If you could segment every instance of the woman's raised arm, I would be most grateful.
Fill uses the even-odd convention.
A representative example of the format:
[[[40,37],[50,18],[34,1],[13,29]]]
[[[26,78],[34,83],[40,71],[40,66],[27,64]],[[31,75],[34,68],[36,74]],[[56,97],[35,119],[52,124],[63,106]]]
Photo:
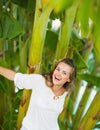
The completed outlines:
[[[16,73],[15,71],[5,68],[1,66],[0,67],[0,75],[1,75],[8,79],[12,81],[14,80],[14,77]]]

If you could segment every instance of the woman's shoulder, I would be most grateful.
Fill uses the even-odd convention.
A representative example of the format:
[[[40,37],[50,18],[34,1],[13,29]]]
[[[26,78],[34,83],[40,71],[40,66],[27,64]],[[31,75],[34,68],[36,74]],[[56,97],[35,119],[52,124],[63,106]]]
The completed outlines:
[[[33,88],[34,85],[38,86],[44,84],[44,77],[40,74],[26,74],[20,73],[16,73],[14,80],[15,85],[18,86],[22,86],[22,88],[34,89]]]
[[[44,77],[40,74],[37,73],[33,74],[26,74],[18,72],[15,74],[15,78],[20,79],[32,80],[30,79],[35,80],[39,80],[37,81],[41,80],[44,80]]]
[[[39,77],[43,77],[41,74],[37,73],[33,74],[25,73],[18,72],[14,75],[23,76],[28,76],[32,77],[30,76]]]

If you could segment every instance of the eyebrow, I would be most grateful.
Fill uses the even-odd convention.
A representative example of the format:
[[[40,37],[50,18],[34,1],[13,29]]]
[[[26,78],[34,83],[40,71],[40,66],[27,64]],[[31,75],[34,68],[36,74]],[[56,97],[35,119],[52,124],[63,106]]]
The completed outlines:
[[[64,70],[62,71],[67,73],[67,71]]]
[[[62,71],[65,73],[70,73],[65,70]],[[58,67],[57,65],[56,69],[60,69],[59,65]]]

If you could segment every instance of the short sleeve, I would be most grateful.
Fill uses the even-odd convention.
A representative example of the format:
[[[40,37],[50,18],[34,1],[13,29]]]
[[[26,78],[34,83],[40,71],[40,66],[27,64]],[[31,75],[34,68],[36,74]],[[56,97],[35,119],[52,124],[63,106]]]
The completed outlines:
[[[28,74],[16,73],[14,78],[14,82],[15,86],[19,88],[20,89],[34,89],[36,86],[36,88],[42,85],[44,79],[42,75],[38,74]]]

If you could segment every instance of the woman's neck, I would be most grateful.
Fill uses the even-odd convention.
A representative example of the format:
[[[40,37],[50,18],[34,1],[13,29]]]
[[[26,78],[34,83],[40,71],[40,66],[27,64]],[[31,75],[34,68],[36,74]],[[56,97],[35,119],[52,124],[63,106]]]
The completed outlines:
[[[63,95],[63,93],[67,90],[63,87],[61,87],[53,85],[51,89],[52,89],[52,90],[55,95],[55,96],[59,96]]]

